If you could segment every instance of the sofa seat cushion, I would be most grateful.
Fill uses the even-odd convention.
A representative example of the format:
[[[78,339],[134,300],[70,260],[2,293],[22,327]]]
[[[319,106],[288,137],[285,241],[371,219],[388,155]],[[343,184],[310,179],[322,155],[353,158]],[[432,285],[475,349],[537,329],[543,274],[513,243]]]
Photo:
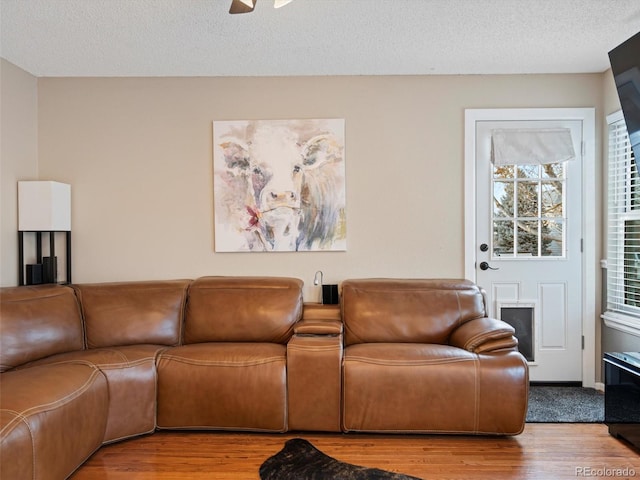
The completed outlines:
[[[95,366],[80,362],[71,362],[62,364],[46,365],[3,373],[0,377],[0,444],[3,460],[0,464],[0,478],[18,480],[22,479],[57,480],[66,478],[88,458],[101,445],[105,430],[109,397],[106,382],[103,375]]]
[[[526,365],[522,356],[515,352],[498,355],[480,355],[449,345],[398,343],[372,343],[351,345],[344,350],[343,377],[343,431],[405,432],[410,433],[470,433],[517,434],[522,431],[526,409],[527,388]]]
[[[270,343],[225,343],[219,342],[187,345],[168,349],[160,354],[158,360],[158,428],[223,429],[282,432],[287,430],[286,399],[286,345]]]
[[[107,380],[109,395],[109,409],[107,425],[103,442],[111,442],[142,434],[154,432],[156,425],[156,397],[157,393],[156,374],[156,356],[167,347],[160,345],[133,345],[117,347],[85,350],[56,355],[29,365],[52,364],[73,361],[86,361],[98,367],[103,373]]]
[[[449,363],[454,364],[461,362],[474,362],[477,356],[466,350],[452,346],[435,344],[407,343],[369,343],[352,345],[345,350],[345,360],[368,362],[372,363],[394,364],[403,365],[445,364]]]

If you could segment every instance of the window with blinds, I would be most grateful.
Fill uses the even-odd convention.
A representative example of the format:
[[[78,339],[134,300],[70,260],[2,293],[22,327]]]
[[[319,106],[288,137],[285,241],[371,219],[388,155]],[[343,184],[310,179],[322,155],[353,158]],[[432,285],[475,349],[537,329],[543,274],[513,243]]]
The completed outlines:
[[[607,259],[607,300],[604,318],[607,325],[635,334],[640,334],[640,179],[632,151],[625,122],[621,111],[607,117],[609,146],[608,155],[608,190]]]

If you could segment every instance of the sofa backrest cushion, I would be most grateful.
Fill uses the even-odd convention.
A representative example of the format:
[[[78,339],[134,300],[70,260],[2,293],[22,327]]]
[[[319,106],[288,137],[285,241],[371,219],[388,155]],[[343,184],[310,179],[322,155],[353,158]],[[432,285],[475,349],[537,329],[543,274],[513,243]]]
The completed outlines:
[[[190,287],[185,320],[184,344],[208,342],[261,342],[286,343],[292,334],[294,324],[302,317],[302,281],[294,278],[274,277],[203,277],[194,281]]]
[[[485,316],[484,298],[481,290],[472,282],[466,280],[444,279],[361,279],[363,280],[345,280],[342,285],[342,312],[345,329],[345,344],[385,342],[398,343],[425,343],[446,344],[451,333],[455,327],[472,319]]]
[[[0,371],[5,371],[23,364],[56,354],[84,349],[82,322],[79,306],[75,294],[71,288],[54,284],[38,286],[7,287],[0,289]]]
[[[173,346],[180,343],[187,293],[190,280],[177,280],[161,281],[150,281],[84,284],[74,285],[81,304],[85,325],[87,348],[94,348],[140,344],[149,344]]]

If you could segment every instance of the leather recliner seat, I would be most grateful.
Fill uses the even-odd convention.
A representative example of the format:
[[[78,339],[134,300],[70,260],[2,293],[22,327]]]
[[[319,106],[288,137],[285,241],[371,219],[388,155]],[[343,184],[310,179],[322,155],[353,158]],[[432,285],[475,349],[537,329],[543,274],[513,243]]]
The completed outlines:
[[[479,287],[466,280],[420,280],[367,279],[344,281],[342,292],[342,316],[345,330],[343,367],[342,426],[344,431],[373,432],[498,434],[516,435],[523,430],[528,398],[528,369],[524,359],[518,351],[513,328],[504,322],[486,317],[484,297]]]
[[[293,327],[302,316],[302,284],[300,280],[285,278],[246,278],[206,277],[194,281],[190,288],[185,320],[184,345],[161,352],[158,361],[158,428],[211,429],[225,429],[282,432],[287,431],[287,366],[286,345],[293,333]]]

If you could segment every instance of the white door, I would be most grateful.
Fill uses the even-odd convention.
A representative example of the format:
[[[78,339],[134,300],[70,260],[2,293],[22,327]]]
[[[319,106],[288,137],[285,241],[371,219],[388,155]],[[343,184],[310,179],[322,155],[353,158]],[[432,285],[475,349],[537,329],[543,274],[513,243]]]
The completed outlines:
[[[474,274],[476,282],[486,290],[490,316],[502,319],[515,326],[521,350],[530,364],[530,381],[549,382],[582,382],[583,321],[582,229],[583,121],[569,119],[479,120],[475,122],[475,186]],[[503,129],[570,129],[576,159],[559,163],[495,166],[491,160],[491,145],[492,131]]]

